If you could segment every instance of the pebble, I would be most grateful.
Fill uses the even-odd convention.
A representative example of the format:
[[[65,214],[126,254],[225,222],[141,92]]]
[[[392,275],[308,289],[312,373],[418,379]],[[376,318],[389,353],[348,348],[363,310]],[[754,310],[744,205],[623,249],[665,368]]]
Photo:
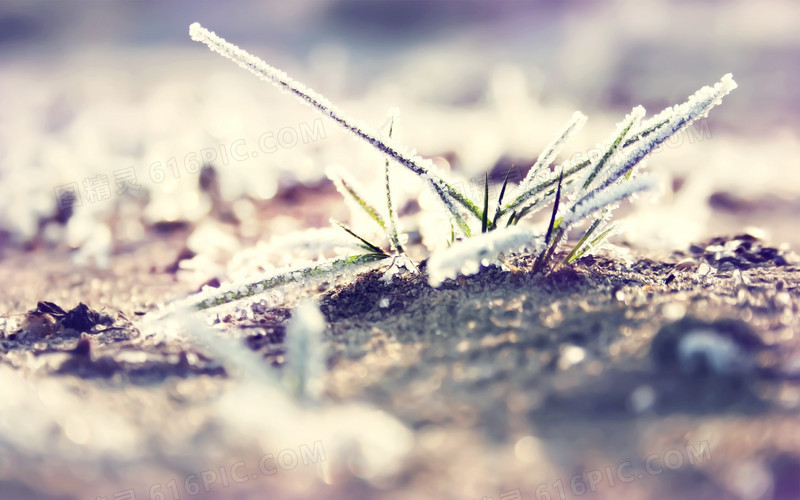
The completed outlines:
[[[756,367],[756,355],[769,347],[748,324],[739,320],[725,319],[710,323],[691,317],[686,317],[678,321],[668,324],[658,332],[651,343],[650,356],[658,367],[665,371],[675,371],[690,375],[706,375],[726,377],[746,375],[752,373]]]

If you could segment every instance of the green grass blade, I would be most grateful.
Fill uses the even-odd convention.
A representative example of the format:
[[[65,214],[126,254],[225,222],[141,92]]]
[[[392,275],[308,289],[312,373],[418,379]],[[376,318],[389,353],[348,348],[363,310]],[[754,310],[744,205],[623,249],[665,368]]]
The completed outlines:
[[[451,224],[457,226],[465,237],[471,237],[472,233],[469,226],[460,213],[458,208],[446,194],[438,191],[436,192],[440,194],[440,197],[443,201],[443,203],[448,210],[451,216]],[[435,183],[433,186],[435,190],[439,189]],[[480,212],[478,212],[478,219],[481,218]]]
[[[594,248],[608,236],[613,231],[614,227],[610,227],[604,231],[581,249],[581,250],[577,252],[571,262],[578,259],[590,250]]]
[[[562,185],[563,177],[563,169],[559,176],[559,181],[555,198],[553,210],[551,216],[545,238],[545,244],[549,243],[555,223],[560,201]]]
[[[586,241],[590,236],[600,225],[602,219],[596,219],[592,224],[582,236],[572,249],[566,258],[561,262],[566,264],[571,263],[578,258],[577,254]]]
[[[482,219],[482,213],[475,203],[451,186],[446,181],[441,180],[441,186],[437,187],[435,184],[434,188],[441,189],[440,196],[447,196],[459,203],[462,207],[466,208],[469,213],[478,219]]]
[[[534,266],[534,273],[544,272],[547,266],[547,265],[556,249],[558,243],[563,236],[565,231],[564,228],[559,228],[555,230],[555,236],[552,238],[552,242],[548,245],[545,248],[538,258]]]
[[[362,237],[357,234],[345,225],[335,220],[331,219],[331,223],[335,224],[341,228],[349,234],[358,240],[364,248],[376,254],[381,254],[388,258],[388,255],[379,247],[371,243]]]
[[[378,210],[368,202],[359,192],[353,179],[349,179],[345,171],[339,169],[329,168],[325,172],[342,196],[350,198],[358,206],[383,229],[386,229],[386,224]]]
[[[581,188],[585,190],[602,170],[608,160],[617,150],[619,146],[633,126],[635,125],[644,113],[643,108],[637,106],[628,118],[629,122],[627,124],[615,139],[589,175]]]
[[[546,196],[523,209],[518,208],[531,198],[554,186],[559,180],[552,178],[535,186],[520,194],[511,202],[498,211],[501,218],[505,213],[515,210],[519,212],[518,220],[532,208],[546,198]],[[658,123],[649,127],[635,136],[627,139],[623,144],[623,148],[630,146],[647,136],[656,131],[669,121],[663,120]],[[567,181],[572,182],[574,177],[580,172],[591,165],[591,160],[585,160],[569,167],[564,173],[564,177]],[[555,189],[551,189],[546,195],[552,194]],[[627,176],[630,177],[630,171]],[[630,131],[629,129],[626,136]]]
[[[516,211],[513,211],[509,218],[507,223],[506,226],[507,227],[511,226],[512,224],[516,224],[516,223],[518,220]]]
[[[524,217],[534,209],[543,208],[547,204],[550,197],[554,197],[557,191],[557,187],[548,190],[539,198],[525,205],[518,209],[517,218],[516,216],[517,222]],[[568,186],[575,182],[574,177],[571,181],[563,180],[563,185]],[[557,226],[560,219],[556,221],[556,228]]]
[[[663,120],[652,126],[651,126],[639,133],[634,137],[627,139],[622,147],[627,147],[632,145],[641,139],[645,138],[647,136],[656,131],[664,125],[668,123],[668,120]]]
[[[555,249],[557,239],[555,237],[551,240],[556,223],[557,214],[560,203],[561,192],[563,177],[563,169],[559,177],[559,181],[555,197],[554,205],[544,241],[545,242],[545,246],[535,264],[534,271],[536,273],[544,270],[547,262]],[[558,238],[560,238],[564,230],[558,230]]]

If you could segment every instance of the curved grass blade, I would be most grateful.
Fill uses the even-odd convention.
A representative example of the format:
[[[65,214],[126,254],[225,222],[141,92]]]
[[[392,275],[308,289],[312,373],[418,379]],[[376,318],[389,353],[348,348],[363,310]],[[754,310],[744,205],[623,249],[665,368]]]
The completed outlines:
[[[555,230],[555,235],[551,244],[544,249],[538,258],[534,266],[533,273],[544,272],[555,251],[559,241],[564,237],[565,232],[565,228],[561,227]]]
[[[518,218],[516,218],[518,212],[514,211],[509,218],[506,227],[512,226],[510,225],[515,224],[518,220]]]
[[[706,86],[696,92],[684,103],[668,108],[649,121],[667,119],[667,123],[648,135],[647,139],[638,142],[630,147],[630,150],[614,161],[608,173],[593,191],[602,191],[622,177],[629,178],[632,170],[642,160],[672,136],[684,129],[697,119],[707,115],[709,111],[721,102],[724,97],[738,86],[730,74],[726,74],[712,87]]]
[[[624,143],[622,147],[626,148],[632,145],[641,139],[646,137],[657,130],[664,125],[668,123],[669,120],[662,120],[654,125],[647,125],[647,129],[640,131],[642,132],[635,133],[635,137],[628,138]],[[649,119],[648,123],[651,121]]]

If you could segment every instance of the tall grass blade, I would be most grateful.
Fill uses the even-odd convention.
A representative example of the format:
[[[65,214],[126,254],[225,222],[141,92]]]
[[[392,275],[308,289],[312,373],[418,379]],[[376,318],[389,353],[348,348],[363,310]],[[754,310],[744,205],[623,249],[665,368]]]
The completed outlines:
[[[514,167],[512,164],[507,171],[498,198],[496,210],[492,222],[492,226],[496,227],[498,219],[501,213],[502,202],[505,194],[508,182],[511,172]]]
[[[554,176],[547,179],[519,194],[514,200],[503,207],[500,211],[500,217],[509,212],[516,211],[521,212],[520,206],[527,202],[531,198],[551,188],[552,190],[550,194],[555,192],[555,187],[558,182],[558,177]],[[573,165],[572,164],[562,167],[565,182],[571,183],[580,172],[591,165],[590,160],[584,160]],[[542,203],[544,199],[538,200],[526,207],[526,213],[533,208]]]
[[[556,194],[555,199],[553,210],[551,216],[545,238],[545,243],[549,245],[555,223],[559,207],[560,202],[562,185],[563,177],[563,169],[559,176],[559,181]]]
[[[193,23],[189,29],[192,40],[203,43],[213,51],[229,59],[261,79],[269,82],[281,89],[290,93],[309,106],[326,116],[345,129],[421,177],[432,186],[457,221],[459,226],[463,227],[460,217],[452,208],[454,201],[468,210],[475,218],[480,219],[481,213],[477,206],[470,200],[447,184],[438,173],[434,163],[409,151],[387,138],[382,137],[365,125],[343,113],[323,96],[291,78],[284,72],[269,65],[265,62],[203,27],[198,23]]]
[[[561,237],[563,231],[559,227],[558,234],[558,238],[551,239],[556,224],[556,220],[560,203],[562,183],[563,179],[563,170],[562,170],[559,177],[559,181],[555,197],[554,205],[544,241],[544,247],[534,267],[534,273],[540,272],[544,270],[549,259],[555,249],[557,240]]]
[[[488,184],[489,180],[488,173],[485,174],[484,199],[482,221],[481,233],[486,233],[488,229],[488,211],[489,189]]]
[[[390,240],[396,251],[402,254],[404,251],[399,236],[397,215],[392,202],[390,179],[390,163],[387,157],[385,161],[384,173],[389,227],[389,234]],[[388,133],[388,137],[391,138],[397,113],[394,111],[390,113],[390,119]]]

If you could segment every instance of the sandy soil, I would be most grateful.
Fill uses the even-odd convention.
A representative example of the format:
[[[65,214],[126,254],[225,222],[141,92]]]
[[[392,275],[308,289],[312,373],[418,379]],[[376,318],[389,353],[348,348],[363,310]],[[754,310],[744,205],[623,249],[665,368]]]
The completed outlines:
[[[149,236],[148,242],[120,253],[109,271],[77,271],[60,250],[6,250],[2,270],[0,304],[20,326],[0,341],[0,366],[12,367],[36,383],[42,400],[42,384],[55,379],[91,407],[99,405],[125,421],[138,441],[139,454],[128,458],[70,453],[63,441],[86,442],[69,424],[51,429],[52,453],[34,453],[15,443],[0,442],[0,498],[123,498],[132,487],[139,498],[646,498],[798,498],[800,463],[797,410],[800,406],[800,345],[797,340],[800,274],[795,255],[746,235],[714,239],[666,255],[640,255],[623,249],[541,276],[532,274],[530,256],[511,258],[512,273],[492,268],[432,290],[423,277],[403,276],[388,286],[376,271],[351,283],[320,287],[330,357],[324,399],[332,403],[365,402],[394,416],[413,432],[413,446],[392,473],[378,479],[361,474],[359,463],[339,463],[332,452],[320,463],[225,487],[220,477],[194,495],[187,478],[196,478],[211,464],[228,467],[233,456],[254,464],[263,448],[237,442],[207,414],[209,402],[220,398],[231,379],[224,366],[206,351],[179,341],[143,337],[131,322],[155,303],[192,292],[169,271],[183,249],[184,228]],[[225,334],[263,355],[263,363],[279,371],[284,362],[286,325],[292,305],[255,302],[247,315],[221,317]],[[82,301],[89,310],[69,313]]]

